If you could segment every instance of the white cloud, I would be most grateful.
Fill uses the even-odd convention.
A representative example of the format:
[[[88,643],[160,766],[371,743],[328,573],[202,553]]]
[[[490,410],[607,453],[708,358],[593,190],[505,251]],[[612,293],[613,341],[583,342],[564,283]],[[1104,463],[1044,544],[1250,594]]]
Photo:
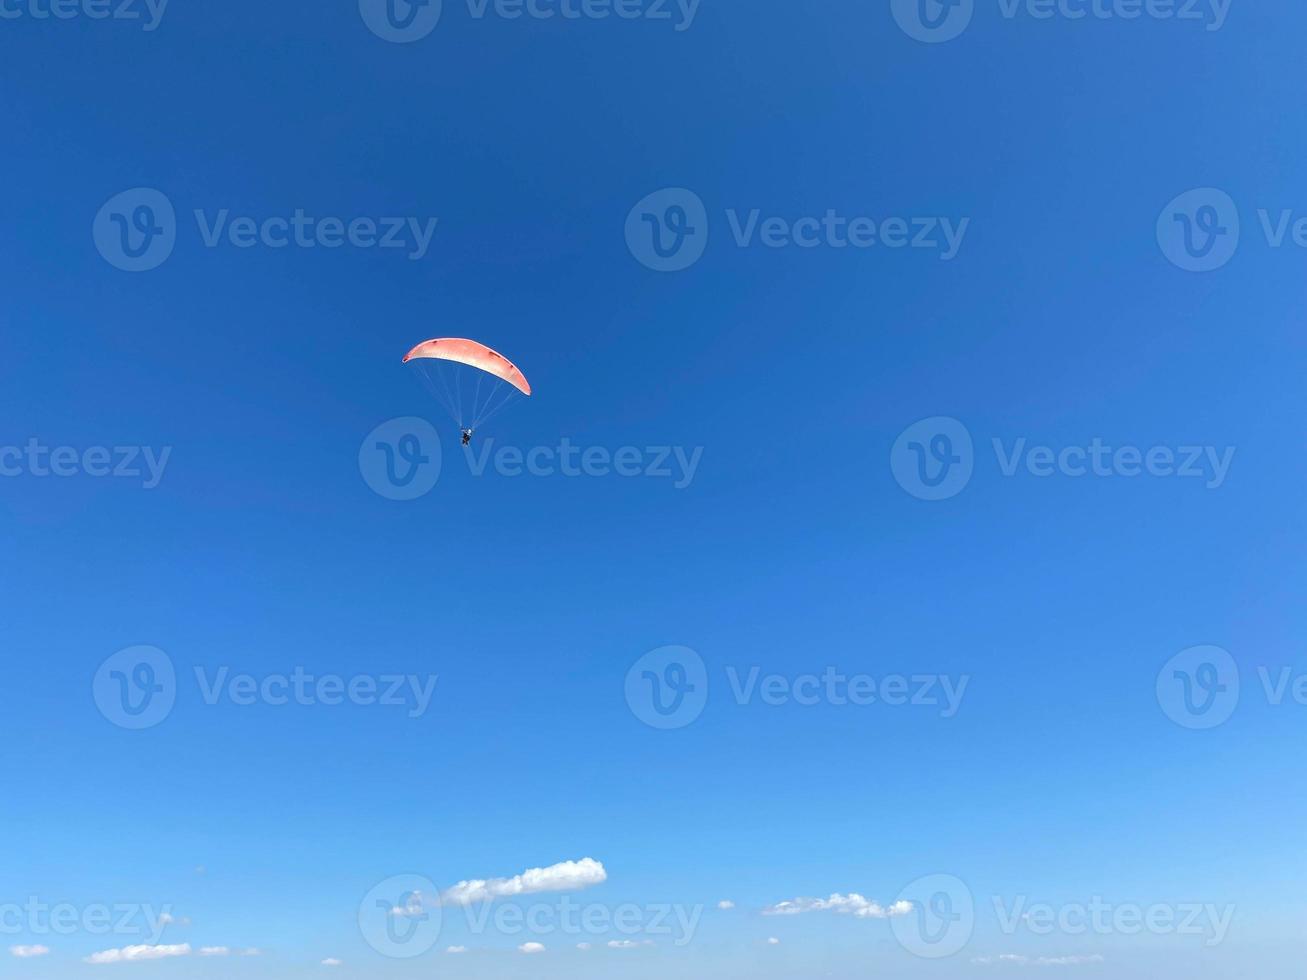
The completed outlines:
[[[8,948],[10,952],[14,957],[21,958],[32,958],[47,955],[50,951],[48,947],[41,945],[16,945]]]
[[[545,892],[562,892],[579,890],[601,884],[608,879],[603,864],[588,857],[578,861],[567,861],[544,868],[529,869],[510,878],[461,881],[443,892],[440,897],[442,904],[464,905],[496,899]]]
[[[329,957],[321,961],[321,965],[330,967],[334,967],[342,965],[342,961],[338,959]]]
[[[467,952],[467,948],[463,946],[448,946],[445,951],[448,954],[461,954]]]
[[[780,945],[781,941],[775,937],[770,937],[767,941],[767,945]]]
[[[762,915],[770,916],[795,915],[812,912],[827,911],[863,918],[883,919],[910,913],[913,907],[910,902],[900,901],[886,907],[855,893],[844,895],[837,893],[827,899],[801,898],[781,902],[763,909]]]
[[[593,948],[589,942],[579,942],[576,947],[578,950],[587,951]]]
[[[230,955],[230,949],[225,946],[206,946],[199,948],[198,955],[203,956],[225,956]]]
[[[631,940],[612,940],[607,943],[608,947],[614,949],[631,949],[643,946],[649,946],[654,945],[653,940],[644,940],[640,942],[636,942]]]
[[[390,915],[397,917],[417,917],[422,915],[424,910],[424,903],[422,894],[416,891],[408,893],[406,903],[402,906],[396,906],[391,909]]]
[[[717,903],[717,908],[724,911],[733,910],[735,907],[735,902],[728,900],[723,900]]]
[[[157,920],[159,925],[177,925],[190,926],[191,920],[187,917],[177,917],[169,912],[164,912],[159,915]]]
[[[977,965],[1010,964],[1024,966],[1074,966],[1104,963],[1104,958],[1099,954],[1050,957],[1046,956],[1032,957],[1020,954],[1001,954],[997,956],[974,957],[972,963]]]
[[[527,942],[518,947],[519,951],[526,954],[533,954],[545,952],[546,946],[536,942]]]
[[[102,964],[150,960],[190,955],[192,951],[189,944],[178,944],[176,945],[137,945],[96,952],[85,958],[85,962],[93,964]]]

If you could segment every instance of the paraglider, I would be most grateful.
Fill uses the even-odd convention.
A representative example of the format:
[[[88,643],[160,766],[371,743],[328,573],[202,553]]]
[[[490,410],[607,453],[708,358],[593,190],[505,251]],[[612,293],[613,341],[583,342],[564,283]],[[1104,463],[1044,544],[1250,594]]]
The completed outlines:
[[[523,373],[507,358],[479,342],[462,338],[437,338],[420,343],[406,354],[402,361],[415,364],[426,386],[443,406],[460,429],[462,446],[468,446],[476,429],[521,395],[531,396],[531,388]]]

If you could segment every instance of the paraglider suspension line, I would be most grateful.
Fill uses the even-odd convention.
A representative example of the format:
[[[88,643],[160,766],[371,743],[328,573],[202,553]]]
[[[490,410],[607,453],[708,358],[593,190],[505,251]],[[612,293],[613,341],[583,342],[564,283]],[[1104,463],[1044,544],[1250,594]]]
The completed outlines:
[[[515,400],[516,389],[509,385],[501,383],[488,399],[477,420],[477,425],[485,423],[511,402]],[[503,392],[503,397],[491,408],[492,401]]]
[[[516,398],[518,391],[514,386],[498,378],[487,383],[482,375],[478,374],[469,409],[462,400],[462,371],[441,361],[420,364],[418,369],[424,385],[462,430],[473,430],[491,419]]]

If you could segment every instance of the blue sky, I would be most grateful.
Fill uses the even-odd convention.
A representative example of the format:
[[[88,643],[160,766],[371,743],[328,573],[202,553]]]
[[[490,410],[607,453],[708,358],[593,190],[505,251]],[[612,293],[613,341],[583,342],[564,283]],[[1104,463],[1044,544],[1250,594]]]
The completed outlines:
[[[1304,136],[1297,48],[1307,13],[1288,3],[1166,5],[962,3],[933,32],[902,2],[625,4],[629,16],[534,16],[452,0],[433,8],[249,3],[101,4],[3,0],[0,32],[4,405],[0,490],[10,683],[0,687],[6,805],[0,815],[0,975],[63,979],[116,970],[159,977],[685,977],[1296,976],[1302,959],[1302,704],[1301,419]],[[536,390],[477,433],[473,456],[400,356],[419,340],[471,336],[512,357]],[[377,440],[398,442],[417,416],[441,471],[415,500],[377,488]],[[296,675],[399,687],[397,698],[276,695]],[[113,703],[119,683],[162,688],[139,727]],[[138,272],[114,235],[158,227]],[[376,938],[387,925],[418,928],[407,960]],[[1189,927],[1130,929],[1133,910],[1158,910]],[[558,923],[572,905],[608,924],[576,933]],[[583,474],[560,472],[564,445],[593,452]],[[481,880],[490,927],[460,897]],[[535,910],[542,928],[516,928],[502,909]],[[1077,914],[1100,905],[1112,924],[1076,929]],[[305,248],[286,231],[298,212],[313,225]],[[375,885],[398,910],[375,918]]]

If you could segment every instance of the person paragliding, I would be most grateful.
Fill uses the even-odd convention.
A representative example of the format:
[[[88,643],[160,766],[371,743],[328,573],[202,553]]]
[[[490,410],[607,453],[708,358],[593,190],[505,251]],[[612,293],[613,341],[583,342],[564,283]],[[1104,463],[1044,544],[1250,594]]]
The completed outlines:
[[[462,338],[437,338],[420,343],[407,353],[403,360],[416,366],[426,386],[445,408],[460,429],[462,446],[469,446],[475,431],[519,395],[531,396],[531,388],[522,372],[504,356],[478,342]]]

